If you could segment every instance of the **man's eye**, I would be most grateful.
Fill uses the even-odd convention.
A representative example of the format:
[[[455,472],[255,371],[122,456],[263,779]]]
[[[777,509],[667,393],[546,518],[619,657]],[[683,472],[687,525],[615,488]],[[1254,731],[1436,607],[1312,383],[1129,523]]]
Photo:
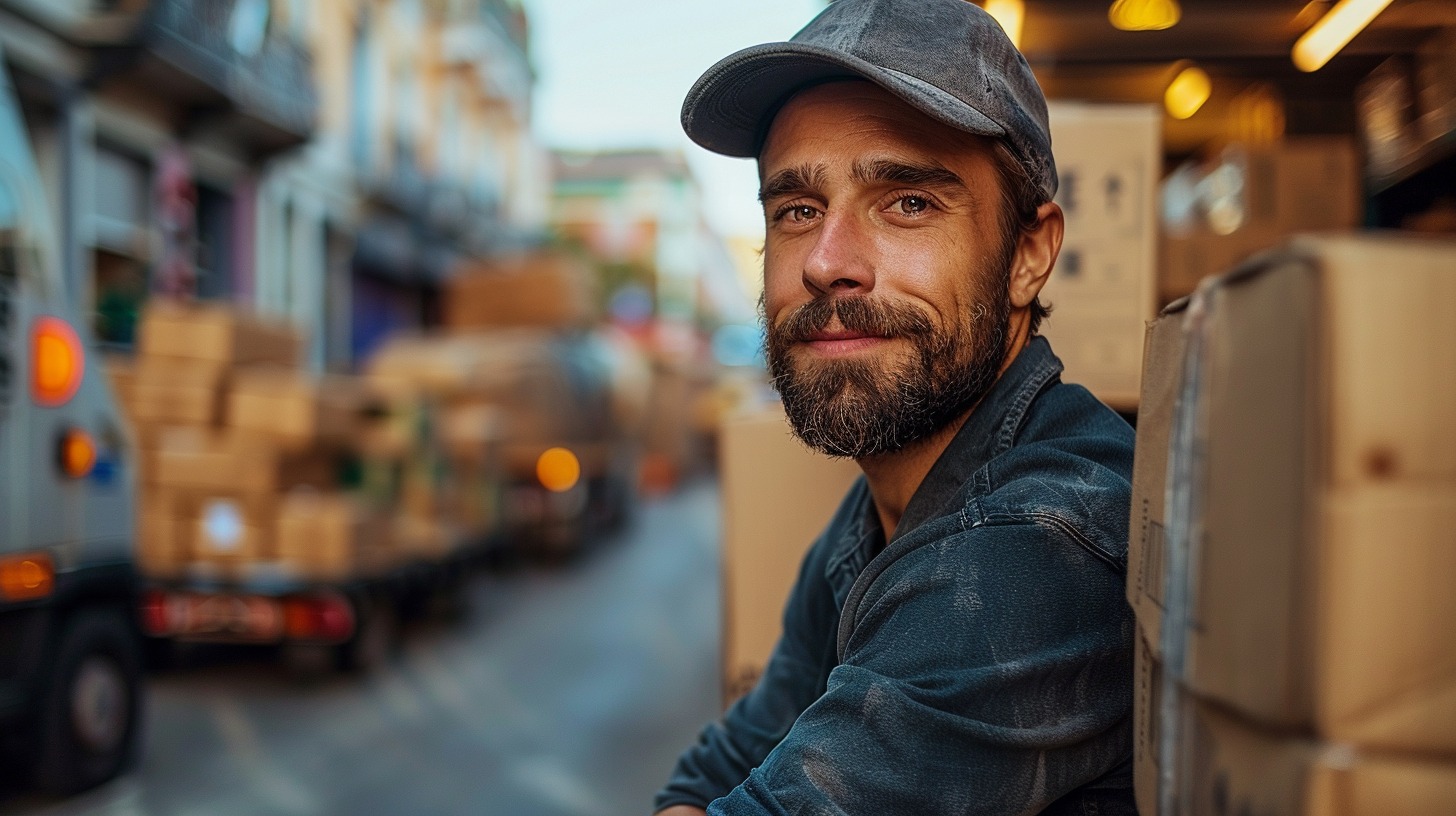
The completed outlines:
[[[801,205],[790,208],[785,212],[783,217],[791,223],[803,223],[814,218],[817,213],[813,207],[806,205]]]
[[[931,206],[928,199],[920,196],[907,196],[900,199],[898,203],[902,213],[910,215],[918,215],[928,210]]]

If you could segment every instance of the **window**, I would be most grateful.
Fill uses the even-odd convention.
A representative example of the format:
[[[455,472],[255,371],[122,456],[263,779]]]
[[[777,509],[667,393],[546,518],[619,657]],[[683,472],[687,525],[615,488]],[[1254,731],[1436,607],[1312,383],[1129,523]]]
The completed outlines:
[[[197,251],[195,260],[196,296],[202,299],[224,299],[233,292],[234,210],[233,198],[229,193],[207,185],[198,184],[196,223]]]

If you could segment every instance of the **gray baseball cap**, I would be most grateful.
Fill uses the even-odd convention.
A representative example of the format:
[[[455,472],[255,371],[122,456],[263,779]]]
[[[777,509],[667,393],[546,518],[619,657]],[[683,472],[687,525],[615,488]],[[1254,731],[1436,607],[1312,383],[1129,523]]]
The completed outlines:
[[[787,42],[768,43],[743,49],[716,63],[695,82],[683,103],[682,124],[689,137],[708,150],[734,157],[757,157],[774,114],[795,92],[811,85],[848,77],[873,81],[932,118],[965,132],[1003,139],[1050,198],[1057,186],[1045,98],[1028,64],[992,16],[966,0],[836,0]]]

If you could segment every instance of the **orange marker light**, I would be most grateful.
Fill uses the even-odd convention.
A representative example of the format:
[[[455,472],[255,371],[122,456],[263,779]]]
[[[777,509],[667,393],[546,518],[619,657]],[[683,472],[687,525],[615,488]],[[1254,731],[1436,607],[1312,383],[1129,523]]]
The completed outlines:
[[[50,595],[54,588],[54,567],[49,557],[43,554],[31,554],[0,560],[0,597],[13,601],[32,600]]]
[[[62,472],[72,478],[83,478],[90,474],[96,463],[96,448],[91,436],[83,430],[72,428],[61,437],[59,448],[59,461]]]
[[[580,478],[581,471],[578,459],[570,450],[562,447],[554,447],[543,452],[538,459],[536,467],[537,476],[543,487],[553,492],[565,492],[575,486]]]
[[[76,331],[62,319],[44,315],[34,322],[32,333],[32,398],[36,403],[45,407],[57,407],[69,401],[78,390],[84,373],[84,351]]]

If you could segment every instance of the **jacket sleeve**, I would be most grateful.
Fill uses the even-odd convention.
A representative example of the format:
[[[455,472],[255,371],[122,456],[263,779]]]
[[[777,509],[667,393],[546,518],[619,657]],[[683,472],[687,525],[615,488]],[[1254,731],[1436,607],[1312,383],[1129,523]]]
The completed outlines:
[[[799,717],[785,737],[741,785],[709,807],[710,815],[926,813],[1022,814],[1038,812],[1063,795],[1117,767],[1130,751],[1131,625],[1120,572],[1056,527],[1024,521],[965,530],[904,553],[875,578],[857,605],[850,601],[843,658],[830,675],[825,692]]]
[[[656,795],[655,810],[683,803],[703,808],[742,783],[789,731],[797,716],[824,691],[824,679],[835,659],[836,604],[824,574],[828,553],[828,539],[822,536],[808,551],[783,612],[783,632],[756,686],[731,706],[722,720],[705,727],[696,744],[681,756],[665,788]]]

